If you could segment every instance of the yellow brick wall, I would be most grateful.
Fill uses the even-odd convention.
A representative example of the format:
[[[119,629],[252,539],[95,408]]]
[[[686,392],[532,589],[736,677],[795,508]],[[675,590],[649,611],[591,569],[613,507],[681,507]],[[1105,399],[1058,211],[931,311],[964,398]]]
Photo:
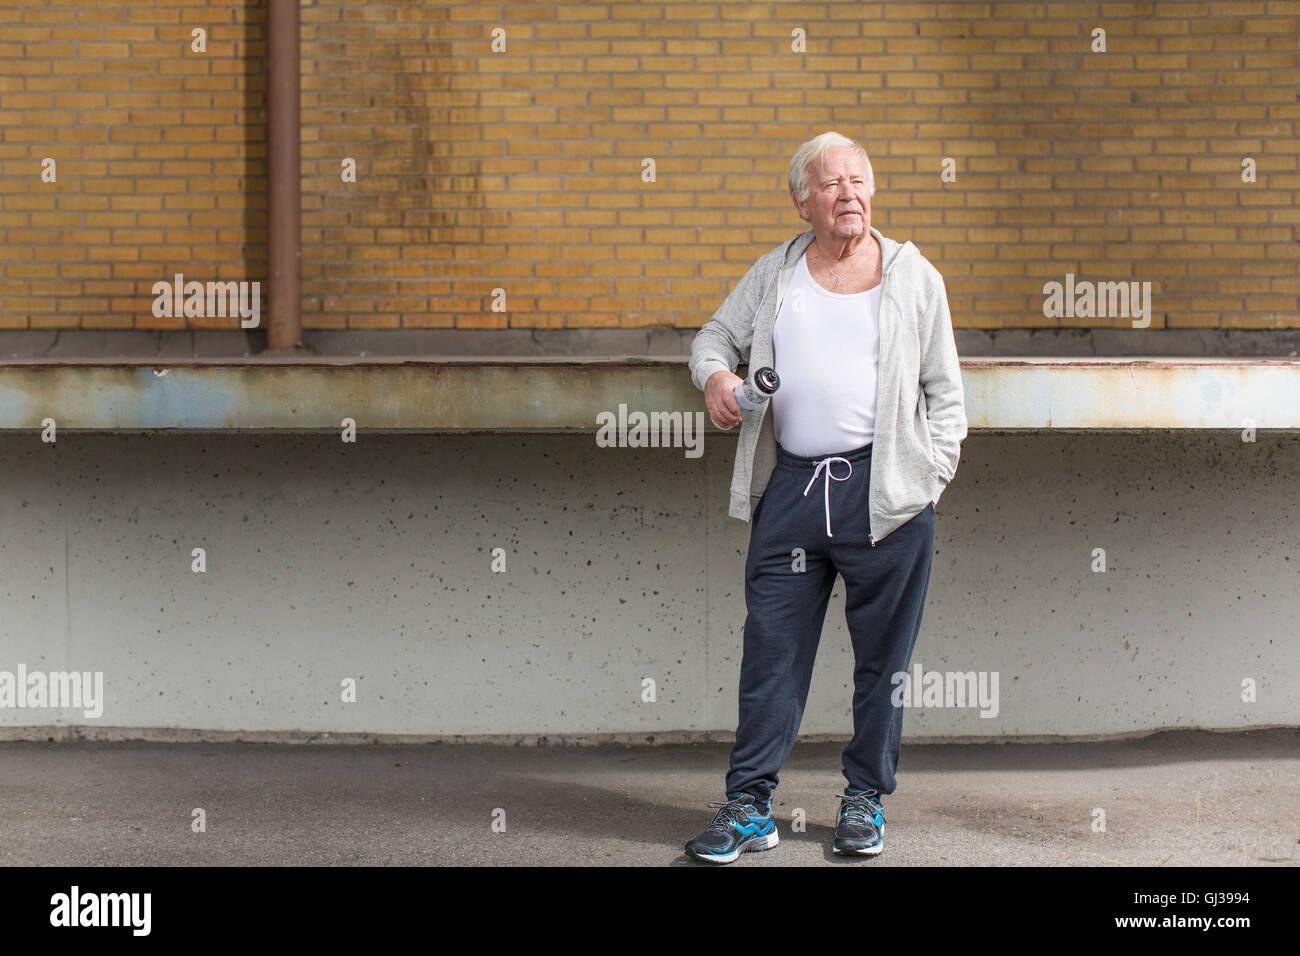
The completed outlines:
[[[912,240],[943,272],[958,327],[1054,327],[1041,313],[1046,280],[1151,281],[1154,327],[1300,328],[1298,0],[1198,3],[541,2],[517,4],[304,0],[302,5],[303,311],[306,328],[699,326],[756,255],[803,227],[784,189],[789,154],[808,136],[833,128],[866,144],[877,178],[872,222],[889,237]],[[266,279],[264,9],[260,3],[0,1],[0,328],[234,328],[232,319],[154,319],[150,287],[178,272],[197,280]],[[1127,319],[1063,319],[1060,325],[1128,326]],[[207,53],[188,50],[193,27],[208,29]],[[40,181],[43,158],[57,160],[58,182]],[[1091,53],[1093,28],[1106,30],[1107,53]],[[356,160],[357,182],[340,181],[343,158]],[[507,312],[492,312],[491,291],[505,289]],[[1257,182],[1241,182],[1244,157],[1256,162]],[[943,159],[953,160],[957,182],[940,181]],[[806,31],[806,52],[791,51],[794,29]],[[655,182],[641,181],[644,157],[656,162]],[[505,53],[490,49],[495,27],[505,30]]]

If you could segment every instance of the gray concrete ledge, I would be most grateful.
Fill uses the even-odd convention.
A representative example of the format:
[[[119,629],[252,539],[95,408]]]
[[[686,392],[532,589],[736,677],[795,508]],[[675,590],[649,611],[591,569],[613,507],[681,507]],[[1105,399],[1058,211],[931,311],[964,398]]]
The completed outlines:
[[[36,430],[52,419],[60,430],[337,431],[350,419],[358,430],[437,431],[579,432],[594,434],[604,415],[611,416],[625,438],[636,414],[677,414],[677,448],[685,415],[716,432],[703,410],[703,397],[692,383],[684,359],[546,358],[362,358],[350,356],[308,360],[290,357],[256,360],[193,359],[154,363],[137,359],[26,359],[0,364],[0,430]],[[971,430],[1300,429],[1300,359],[967,357],[962,360],[967,416]]]

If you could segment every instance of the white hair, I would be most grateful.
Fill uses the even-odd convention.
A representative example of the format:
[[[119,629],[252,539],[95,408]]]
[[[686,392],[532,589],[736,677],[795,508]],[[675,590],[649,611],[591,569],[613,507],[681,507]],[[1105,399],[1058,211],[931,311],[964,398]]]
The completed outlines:
[[[865,148],[860,144],[836,132],[830,131],[821,134],[802,144],[796,151],[790,162],[788,182],[790,190],[800,202],[807,201],[810,187],[807,178],[808,167],[815,161],[820,161],[828,150],[837,147],[850,147],[862,158],[865,168],[869,195],[874,195],[875,191],[873,170]]]

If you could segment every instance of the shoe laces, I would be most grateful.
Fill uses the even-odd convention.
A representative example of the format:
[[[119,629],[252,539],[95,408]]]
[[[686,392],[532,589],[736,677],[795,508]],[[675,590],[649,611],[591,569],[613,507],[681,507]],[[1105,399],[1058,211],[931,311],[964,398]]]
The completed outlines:
[[[719,803],[709,803],[708,807],[718,811],[707,829],[724,830],[733,822],[738,822],[746,817],[752,810],[756,809],[756,805],[741,799],[734,799]]]
[[[841,808],[841,819],[847,824],[876,829],[874,817],[878,814],[884,823],[883,808],[878,798],[880,791],[870,789],[863,792],[851,794],[844,793],[836,795],[844,802]]]

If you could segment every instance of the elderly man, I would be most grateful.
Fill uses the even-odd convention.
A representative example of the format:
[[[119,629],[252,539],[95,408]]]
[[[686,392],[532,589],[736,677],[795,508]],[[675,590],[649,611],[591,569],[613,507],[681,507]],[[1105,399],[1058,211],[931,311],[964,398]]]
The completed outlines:
[[[943,279],[911,242],[897,243],[870,226],[874,176],[864,147],[831,131],[802,144],[790,163],[789,185],[794,206],[812,228],[760,256],[694,338],[689,369],[716,426],[741,426],[730,492],[729,516],[751,521],[738,724],[723,800],[709,827],[685,845],[689,855],[708,862],[732,863],[742,852],[769,849],[779,842],[770,799],[800,726],[828,601],[837,572],[846,582],[846,616],[854,652],[853,738],[842,753],[845,780],[832,849],[845,855],[874,856],[883,850],[884,816],[880,798],[895,791],[903,714],[891,703],[892,675],[907,671],[922,616],[931,567],[935,504],[955,473],[967,427],[962,383]],[[781,384],[770,402],[743,414],[733,396],[742,361],[752,369],[774,366]]]

